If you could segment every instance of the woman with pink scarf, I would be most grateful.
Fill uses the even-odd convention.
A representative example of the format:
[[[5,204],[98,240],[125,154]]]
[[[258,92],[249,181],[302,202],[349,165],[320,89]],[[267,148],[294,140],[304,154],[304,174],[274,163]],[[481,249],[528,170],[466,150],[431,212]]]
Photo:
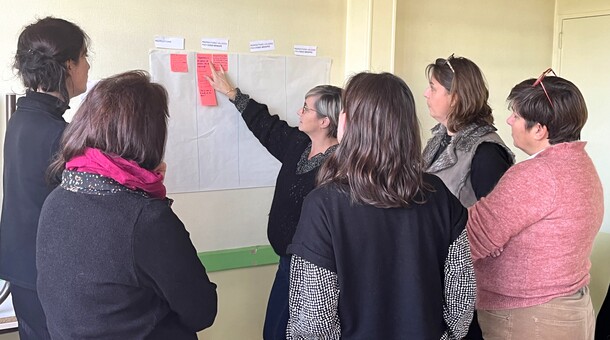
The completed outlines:
[[[61,184],[49,195],[42,208],[37,243],[38,291],[52,339],[197,339],[196,332],[210,326],[214,321],[217,310],[216,284],[211,283],[183,224],[172,210],[163,182],[165,167],[163,159],[167,129],[167,93],[162,86],[151,82],[144,71],[132,71],[100,81],[89,93],[65,132],[58,157],[50,167],[50,175],[61,175]]]

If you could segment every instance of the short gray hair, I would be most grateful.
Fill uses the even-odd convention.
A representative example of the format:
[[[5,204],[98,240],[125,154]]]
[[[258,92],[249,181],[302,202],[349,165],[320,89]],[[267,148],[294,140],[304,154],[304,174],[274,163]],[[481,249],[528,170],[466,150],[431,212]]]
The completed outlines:
[[[329,117],[330,122],[328,136],[333,137],[337,137],[337,131],[338,117],[341,110],[341,103],[342,89],[338,87],[330,85],[319,85],[309,90],[305,96],[305,98],[314,97],[318,97],[315,103],[315,110],[319,118]]]

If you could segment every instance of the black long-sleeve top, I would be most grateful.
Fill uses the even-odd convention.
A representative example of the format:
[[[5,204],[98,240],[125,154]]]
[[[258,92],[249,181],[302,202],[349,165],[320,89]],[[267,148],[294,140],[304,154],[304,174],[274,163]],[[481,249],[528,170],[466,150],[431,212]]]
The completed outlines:
[[[497,143],[483,142],[478,147],[472,159],[470,177],[473,190],[477,199],[478,200],[490,193],[503,175],[512,165],[514,162],[513,158],[509,155],[504,147]],[[433,163],[438,157],[447,147],[453,137],[445,133],[440,147],[434,156]]]
[[[30,289],[36,289],[35,247],[38,222],[41,208],[45,199],[54,187],[46,181],[46,171],[59,146],[60,139],[67,124],[63,118],[66,106],[56,97],[46,94],[28,91],[24,97],[19,98],[16,109],[8,123],[4,143],[4,168],[2,216],[0,222],[0,277],[14,284]]]
[[[286,250],[294,235],[300,217],[302,204],[305,197],[315,186],[315,179],[321,164],[336,148],[336,146],[330,147],[325,153],[316,155],[310,159],[307,159],[311,149],[311,141],[308,135],[302,132],[298,128],[290,126],[276,115],[271,115],[266,105],[257,102],[238,91],[235,104],[242,113],[242,117],[250,130],[263,146],[282,164],[276,182],[275,189],[269,216],[267,233],[270,244],[278,255],[286,256]]]

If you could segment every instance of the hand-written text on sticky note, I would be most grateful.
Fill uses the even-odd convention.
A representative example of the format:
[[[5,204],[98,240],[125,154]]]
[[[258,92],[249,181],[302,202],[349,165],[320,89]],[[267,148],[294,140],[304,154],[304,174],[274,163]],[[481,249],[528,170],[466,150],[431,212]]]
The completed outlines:
[[[228,71],[228,56],[225,54],[197,54],[197,73],[198,89],[200,97],[200,102],[202,106],[216,106],[217,102],[215,92],[210,83],[206,80],[205,76],[211,77],[212,75],[209,67],[209,63],[212,62],[216,70],[220,70],[220,66],[224,71]]]
[[[214,65],[216,70],[220,70],[221,66],[223,71],[228,71],[228,55],[226,54],[212,54],[212,62]]]

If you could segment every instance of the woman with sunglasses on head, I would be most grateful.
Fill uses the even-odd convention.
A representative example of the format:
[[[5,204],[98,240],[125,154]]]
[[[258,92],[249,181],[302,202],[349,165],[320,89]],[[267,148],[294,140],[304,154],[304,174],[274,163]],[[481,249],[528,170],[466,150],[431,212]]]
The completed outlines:
[[[218,71],[211,64],[212,78],[207,78],[215,90],[226,95],[239,111],[247,126],[259,141],[282,165],[277,178],[273,199],[269,215],[267,234],[271,245],[280,258],[278,269],[269,298],[263,332],[264,339],[285,339],[288,319],[288,294],[290,257],[285,250],[292,240],[300,216],[303,199],[314,187],[315,178],[320,166],[337,147],[337,120],[341,107],[341,89],[335,86],[325,85],[316,86],[306,93],[303,107],[297,113],[300,119],[298,127],[292,127],[275,115],[270,114],[266,105],[256,102],[238,88],[233,87],[222,70]]]
[[[45,173],[59,146],[59,141],[67,124],[62,116],[68,107],[70,99],[85,92],[90,65],[87,60],[89,38],[80,27],[63,19],[47,17],[26,26],[19,36],[15,56],[14,66],[26,90],[25,96],[18,99],[17,109],[8,121],[4,143],[4,175],[2,215],[0,225],[0,277],[11,283],[12,298],[19,327],[20,339],[49,339],[45,315],[41,307],[36,290],[36,275],[35,250],[39,216],[44,200],[55,186],[45,181]]]
[[[458,197],[464,206],[468,207],[491,191],[504,172],[514,163],[514,156],[496,132],[493,122],[492,110],[488,103],[489,92],[481,71],[478,66],[465,57],[451,57],[445,59],[438,59],[426,68],[429,84],[424,94],[431,116],[439,122],[432,130],[432,138],[428,141],[423,153],[425,170],[440,177],[456,197]]]
[[[470,208],[467,227],[477,279],[477,306],[479,322],[485,339],[593,339],[595,320],[588,287],[590,279],[590,256],[594,239],[601,226],[604,210],[602,187],[598,174],[592,161],[585,150],[585,142],[580,141],[580,133],[587,119],[587,108],[582,94],[572,82],[557,76],[546,76],[550,69],[538,79],[527,79],[513,87],[508,97],[509,107],[513,112],[506,121],[511,127],[514,145],[530,156],[507,171],[491,193]]]
[[[290,277],[290,316],[288,335],[292,339],[461,339],[467,332],[474,308],[475,280],[465,228],[467,211],[437,176],[424,173],[421,155],[420,131],[412,93],[403,80],[391,74],[359,73],[347,82],[339,123],[338,136],[341,141],[336,151],[321,168],[318,179],[320,184],[305,200],[297,231],[288,251],[293,254]]]
[[[431,116],[439,122],[432,130],[432,135],[423,152],[425,170],[440,177],[455,196],[468,208],[490,192],[504,173],[514,162],[514,155],[496,132],[492,110],[488,103],[489,92],[481,71],[477,65],[468,59],[451,55],[447,60],[440,58],[426,68],[429,85],[424,94]],[[475,317],[466,339],[475,340],[483,339]]]

